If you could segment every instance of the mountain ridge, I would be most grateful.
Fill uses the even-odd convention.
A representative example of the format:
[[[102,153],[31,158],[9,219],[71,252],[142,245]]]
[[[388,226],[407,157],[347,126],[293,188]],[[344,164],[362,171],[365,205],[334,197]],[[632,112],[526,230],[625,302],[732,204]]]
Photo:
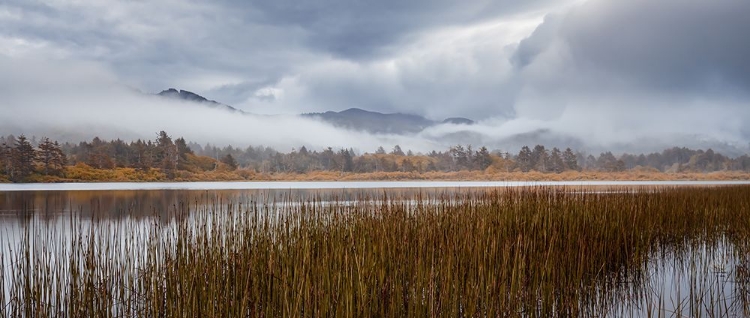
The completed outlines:
[[[180,90],[173,88],[169,88],[158,93],[155,95],[162,97],[175,99],[199,103],[204,104],[210,107],[215,108],[223,109],[234,112],[245,113],[244,111],[240,110],[228,105],[218,102],[214,100],[210,100],[198,94],[188,91],[184,90]]]
[[[416,134],[427,128],[443,124],[466,125],[474,125],[474,121],[470,119],[461,117],[451,117],[441,121],[435,121],[419,115],[400,113],[383,113],[354,107],[340,111],[333,111],[302,113],[297,116],[318,119],[335,126],[352,130],[363,130],[371,133],[392,134]],[[157,96],[199,103],[207,106],[244,114],[248,113],[233,107],[204,97],[198,94],[189,91],[170,88],[159,92]]]

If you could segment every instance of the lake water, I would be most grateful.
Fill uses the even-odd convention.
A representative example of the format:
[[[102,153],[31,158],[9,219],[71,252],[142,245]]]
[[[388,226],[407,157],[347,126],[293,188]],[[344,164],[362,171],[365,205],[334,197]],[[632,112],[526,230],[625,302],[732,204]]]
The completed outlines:
[[[480,188],[501,188],[530,186],[569,187],[581,187],[591,192],[590,187],[613,188],[617,187],[688,186],[711,186],[750,185],[750,181],[572,181],[556,182],[472,181],[369,181],[365,182],[202,182],[170,183],[102,183],[20,184],[0,184],[0,253],[5,265],[2,271],[6,277],[12,277],[13,271],[9,264],[10,249],[21,240],[25,231],[38,234],[35,240],[44,244],[51,239],[58,242],[55,248],[67,249],[66,243],[71,241],[71,223],[84,231],[95,223],[107,222],[114,233],[125,236],[135,227],[140,229],[141,237],[134,240],[137,244],[144,244],[155,219],[168,225],[176,210],[194,210],[213,205],[220,206],[230,204],[257,204],[273,206],[274,202],[287,202],[315,198],[340,202],[353,202],[362,196],[376,199],[391,194],[428,193],[442,193]],[[643,308],[658,307],[667,316],[681,306],[684,297],[694,297],[689,291],[696,286],[685,283],[697,280],[712,287],[706,290],[718,293],[716,297],[733,297],[737,286],[728,278],[731,274],[719,270],[731,267],[736,260],[725,258],[732,246],[709,247],[701,247],[684,255],[674,255],[656,260],[650,265],[652,275],[646,278],[646,285],[654,292],[635,295],[642,301],[634,306],[620,307],[614,315],[640,316],[652,312]],[[686,258],[693,262],[691,267],[675,263]],[[105,239],[118,241],[122,238],[116,235]],[[712,312],[699,310],[698,314]],[[738,315],[742,311],[731,311]]]
[[[85,191],[108,190],[254,190],[271,189],[275,190],[292,189],[381,189],[404,188],[467,188],[490,187],[555,186],[628,186],[632,187],[643,186],[707,186],[730,185],[743,185],[750,184],[750,179],[741,181],[339,181],[287,182],[263,182],[259,181],[243,182],[116,182],[90,183],[42,183],[20,184],[0,184],[0,192],[7,191]]]

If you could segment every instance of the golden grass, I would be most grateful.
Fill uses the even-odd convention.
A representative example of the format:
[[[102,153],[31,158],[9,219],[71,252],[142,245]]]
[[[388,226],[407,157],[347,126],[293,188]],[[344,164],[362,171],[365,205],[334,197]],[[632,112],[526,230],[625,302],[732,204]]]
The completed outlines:
[[[331,171],[317,171],[305,173],[264,173],[249,169],[230,170],[223,164],[219,163],[215,169],[205,170],[210,162],[202,162],[192,159],[185,170],[176,170],[172,179],[167,179],[166,174],[157,168],[142,171],[132,168],[97,169],[82,163],[66,167],[62,176],[53,176],[33,175],[26,181],[47,183],[60,182],[105,182],[202,181],[395,181],[418,180],[463,181],[626,181],[667,181],[688,180],[711,181],[734,180],[750,180],[750,172],[734,171],[723,171],[706,173],[696,172],[664,173],[651,169],[635,169],[623,172],[567,171],[560,173],[543,173],[535,171],[525,172],[508,172],[491,167],[483,171],[425,172],[378,172],[362,173]],[[0,175],[0,182],[11,182],[6,178]]]

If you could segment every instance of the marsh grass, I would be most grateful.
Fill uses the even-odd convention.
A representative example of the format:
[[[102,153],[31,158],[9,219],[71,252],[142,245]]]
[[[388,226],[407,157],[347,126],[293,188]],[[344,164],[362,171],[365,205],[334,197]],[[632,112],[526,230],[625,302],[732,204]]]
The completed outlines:
[[[362,194],[353,200],[321,195],[302,198],[290,196],[274,202],[260,197],[238,202],[201,198],[175,205],[151,218],[120,218],[114,221],[70,216],[64,228],[49,226],[49,221],[30,221],[16,240],[6,241],[8,253],[0,258],[3,263],[0,315],[10,317],[342,317],[359,316],[398,317],[549,317],[627,315],[671,316],[688,310],[664,312],[668,300],[653,292],[653,262],[693,254],[675,267],[697,263],[708,264],[697,250],[707,246],[731,247],[732,300],[721,299],[722,293],[708,295],[707,284],[697,284],[689,306],[719,309],[706,311],[708,316],[748,312],[748,270],[750,222],[750,187],[736,187],[619,189],[594,193],[554,188],[493,189],[444,192]]]

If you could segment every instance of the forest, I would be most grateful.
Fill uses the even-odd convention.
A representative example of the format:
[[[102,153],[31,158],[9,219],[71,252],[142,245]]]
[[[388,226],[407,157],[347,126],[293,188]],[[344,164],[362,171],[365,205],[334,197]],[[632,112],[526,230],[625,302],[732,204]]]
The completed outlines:
[[[309,150],[303,146],[286,153],[264,146],[251,146],[243,149],[230,146],[201,145],[187,141],[182,137],[174,139],[165,131],[161,131],[151,140],[138,140],[127,142],[119,139],[106,141],[98,138],[77,143],[61,143],[45,137],[41,138],[9,135],[0,138],[0,182],[144,181],[236,180],[329,179],[504,179],[511,178],[526,179],[529,174],[535,179],[557,180],[564,172],[564,179],[604,178],[608,176],[620,179],[634,177],[629,172],[637,172],[640,178],[662,179],[681,174],[678,178],[694,178],[698,175],[723,172],[732,173],[729,178],[743,178],[750,170],[750,157],[746,155],[732,158],[710,150],[697,150],[676,147],[648,154],[615,154],[606,152],[595,155],[571,149],[548,148],[542,145],[531,147],[525,146],[516,152],[489,149],[485,147],[474,148],[470,145],[456,145],[442,151],[415,153],[397,145],[388,150],[381,147],[373,153],[359,153],[352,149],[339,149]]]

